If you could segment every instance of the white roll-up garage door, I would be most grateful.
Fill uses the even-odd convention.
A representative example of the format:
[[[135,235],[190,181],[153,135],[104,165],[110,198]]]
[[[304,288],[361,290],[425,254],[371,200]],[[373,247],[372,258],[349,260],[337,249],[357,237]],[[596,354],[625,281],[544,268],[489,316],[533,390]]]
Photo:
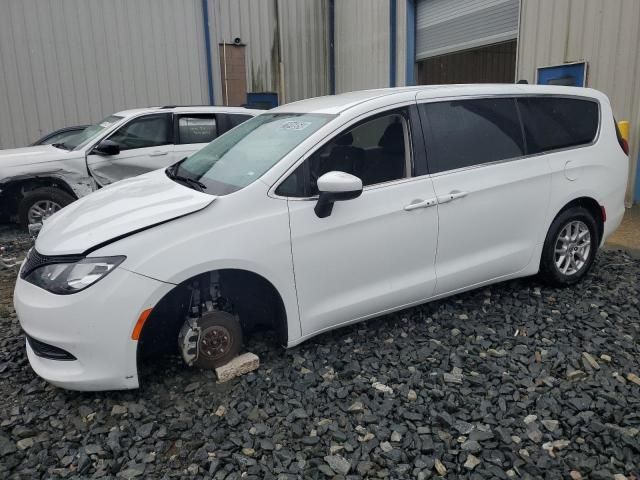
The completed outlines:
[[[417,6],[416,22],[417,26],[416,39],[416,56],[418,60],[440,55],[515,39],[518,33],[519,0],[420,0]]]

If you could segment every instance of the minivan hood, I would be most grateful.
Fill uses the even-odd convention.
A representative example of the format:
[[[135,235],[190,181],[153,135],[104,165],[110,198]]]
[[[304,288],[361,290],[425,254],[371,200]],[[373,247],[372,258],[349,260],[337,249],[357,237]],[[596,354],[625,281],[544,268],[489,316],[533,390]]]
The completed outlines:
[[[68,156],[70,152],[50,145],[41,145],[39,146],[27,147],[21,148],[0,150],[0,167],[12,167],[30,164],[59,160]]]
[[[43,255],[57,255],[78,254],[140,230],[201,210],[214,201],[216,197],[188,188],[169,179],[163,169],[146,174],[117,182],[76,201],[46,220],[35,244],[36,250]]]

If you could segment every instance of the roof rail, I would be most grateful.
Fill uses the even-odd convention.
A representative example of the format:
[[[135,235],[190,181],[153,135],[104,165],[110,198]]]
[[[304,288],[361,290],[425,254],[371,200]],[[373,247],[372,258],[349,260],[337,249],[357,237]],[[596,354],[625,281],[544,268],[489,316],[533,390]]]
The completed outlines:
[[[207,105],[201,104],[203,105],[192,104],[194,105],[164,105],[157,108],[164,109],[169,109],[183,107],[209,107],[213,105]]]
[[[183,108],[190,107],[229,107],[231,106],[221,105],[217,105],[194,104],[190,105],[163,105],[156,108],[163,109]],[[247,105],[242,105],[239,107],[234,107],[237,108],[247,108]]]

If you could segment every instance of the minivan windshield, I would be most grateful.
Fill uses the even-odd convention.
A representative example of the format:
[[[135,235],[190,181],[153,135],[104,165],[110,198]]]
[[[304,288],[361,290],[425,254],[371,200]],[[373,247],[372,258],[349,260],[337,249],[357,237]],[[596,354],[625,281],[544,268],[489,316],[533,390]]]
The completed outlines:
[[[64,142],[56,145],[69,150],[73,150],[84,145],[98,136],[102,132],[124,118],[116,115],[112,115],[107,117],[97,124],[89,126],[79,133],[68,139]]]
[[[335,116],[326,114],[296,113],[266,113],[257,116],[241,124],[214,140],[201,150],[167,169],[167,175],[174,180],[213,195],[225,195],[239,190],[254,182],[292,150]]]

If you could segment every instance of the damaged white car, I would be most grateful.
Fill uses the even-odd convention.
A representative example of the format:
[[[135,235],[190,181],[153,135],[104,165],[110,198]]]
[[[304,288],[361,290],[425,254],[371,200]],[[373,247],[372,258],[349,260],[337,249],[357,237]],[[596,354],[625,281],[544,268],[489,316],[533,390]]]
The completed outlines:
[[[113,182],[168,166],[200,149],[216,137],[262,111],[235,107],[184,107],[166,106],[123,111],[112,115],[63,142],[15,149],[0,150],[0,218],[17,220],[23,227],[41,221],[75,200]]]
[[[599,247],[618,226],[623,215],[628,166],[628,144],[619,136],[607,96],[592,89],[519,85],[477,85],[381,89],[306,100],[285,105],[252,118],[176,165],[113,184],[72,204],[47,221],[22,267],[15,287],[14,306],[27,339],[27,354],[34,372],[58,386],[82,390],[122,389],[138,387],[138,357],[165,349],[180,351],[187,363],[205,368],[223,364],[238,354],[245,335],[258,326],[274,329],[283,345],[294,346],[321,332],[491,283],[541,273],[547,281],[559,286],[575,284],[587,274]]]

